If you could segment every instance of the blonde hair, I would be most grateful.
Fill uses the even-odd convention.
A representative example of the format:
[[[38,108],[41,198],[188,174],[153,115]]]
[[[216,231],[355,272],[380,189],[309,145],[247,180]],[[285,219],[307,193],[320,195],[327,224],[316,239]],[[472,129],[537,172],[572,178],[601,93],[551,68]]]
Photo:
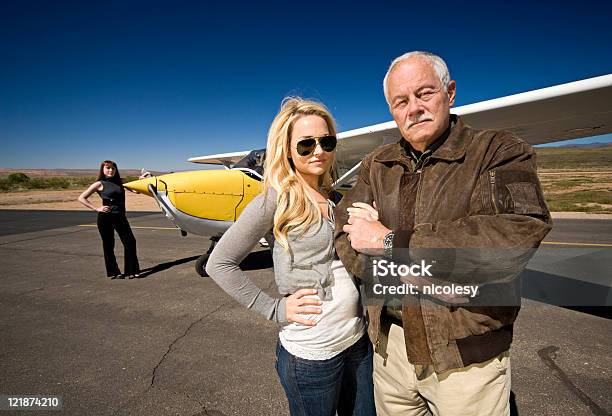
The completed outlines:
[[[289,250],[287,236],[290,231],[303,233],[312,225],[319,223],[323,219],[316,200],[306,189],[307,185],[297,172],[290,158],[291,152],[290,146],[293,127],[296,121],[303,116],[314,115],[321,117],[326,121],[330,135],[336,135],[336,129],[335,122],[330,112],[323,104],[298,97],[287,97],[283,101],[279,112],[274,119],[268,133],[263,185],[263,192],[268,192],[271,188],[276,191],[277,206],[274,217],[273,232],[276,240],[285,250]],[[319,177],[319,186],[326,192],[330,192],[337,175],[334,152],[328,171]]]

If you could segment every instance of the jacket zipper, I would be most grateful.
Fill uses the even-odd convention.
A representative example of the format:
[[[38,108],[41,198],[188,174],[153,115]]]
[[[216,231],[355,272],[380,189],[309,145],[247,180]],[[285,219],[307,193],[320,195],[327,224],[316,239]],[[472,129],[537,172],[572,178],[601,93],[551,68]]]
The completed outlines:
[[[414,225],[418,224],[420,208],[420,201],[421,191],[423,179],[423,170],[428,161],[431,156],[427,156],[418,170],[415,164],[415,173],[419,175],[417,187],[416,204],[415,208]]]
[[[494,170],[490,170],[492,171],[489,171],[490,185],[490,189],[492,206],[495,212],[495,214],[499,214],[499,212],[495,199],[495,191],[496,177],[496,173]]]

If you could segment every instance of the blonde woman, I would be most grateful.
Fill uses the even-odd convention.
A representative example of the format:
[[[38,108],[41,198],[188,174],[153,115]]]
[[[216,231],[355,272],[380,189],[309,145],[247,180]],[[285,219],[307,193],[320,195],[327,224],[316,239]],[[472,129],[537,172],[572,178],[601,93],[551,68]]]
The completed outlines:
[[[334,199],[337,195],[331,186],[335,178],[335,160],[336,134],[335,123],[329,111],[321,104],[299,98],[287,98],[269,129],[264,174],[263,192],[247,206],[237,221],[224,235],[211,255],[206,270],[219,286],[243,305],[280,324],[276,368],[288,399],[291,415],[375,415],[372,381],[372,348],[366,334],[366,325],[356,283],[348,274],[336,256],[333,244],[334,223],[333,218]],[[273,298],[259,288],[240,270],[239,265],[261,238],[271,230],[275,237],[273,252],[275,279],[281,298]]]

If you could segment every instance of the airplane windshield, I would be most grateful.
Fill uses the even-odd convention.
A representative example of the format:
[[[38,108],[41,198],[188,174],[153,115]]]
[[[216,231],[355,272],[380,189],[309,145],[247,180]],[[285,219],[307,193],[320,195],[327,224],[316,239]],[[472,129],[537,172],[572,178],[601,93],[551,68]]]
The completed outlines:
[[[258,150],[254,150],[252,151],[239,161],[232,167],[233,169],[240,168],[245,168],[250,169],[256,172],[263,177],[264,168],[265,154],[266,153],[265,149],[260,149]]]

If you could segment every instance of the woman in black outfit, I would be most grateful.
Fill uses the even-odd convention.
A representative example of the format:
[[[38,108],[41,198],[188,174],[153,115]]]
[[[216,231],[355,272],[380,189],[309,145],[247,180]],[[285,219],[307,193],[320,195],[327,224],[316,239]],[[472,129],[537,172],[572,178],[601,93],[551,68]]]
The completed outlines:
[[[125,214],[125,191],[116,163],[107,159],[101,164],[97,180],[79,196],[78,201],[87,207],[98,212],[97,224],[103,244],[104,256],[107,275],[110,279],[139,277],[140,270],[136,250],[136,241]],[[124,246],[124,275],[120,271],[114,253],[114,230],[117,232]],[[96,207],[87,200],[95,191],[102,199],[102,206]]]

